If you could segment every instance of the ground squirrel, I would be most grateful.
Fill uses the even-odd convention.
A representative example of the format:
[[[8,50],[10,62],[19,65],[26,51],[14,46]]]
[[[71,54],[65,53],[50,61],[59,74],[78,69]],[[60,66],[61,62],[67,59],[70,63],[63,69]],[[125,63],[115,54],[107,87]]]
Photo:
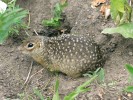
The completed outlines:
[[[82,35],[78,35],[64,34],[63,35],[56,37],[35,36],[32,36],[25,40],[21,46],[19,46],[19,49],[21,52],[30,56],[36,61],[42,65],[47,68],[51,71],[58,71],[67,74],[68,76],[77,77],[82,75],[82,73],[83,73],[90,70],[94,70],[99,67],[103,67],[103,63],[102,56],[101,52],[97,44],[93,42],[93,40],[87,36]]]

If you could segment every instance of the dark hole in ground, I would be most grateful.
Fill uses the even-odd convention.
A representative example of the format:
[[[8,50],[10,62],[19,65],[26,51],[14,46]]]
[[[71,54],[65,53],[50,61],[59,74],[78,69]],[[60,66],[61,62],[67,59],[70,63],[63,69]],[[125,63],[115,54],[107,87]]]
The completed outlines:
[[[70,34],[70,32],[72,28],[68,20],[67,19],[65,12],[64,14],[63,12],[61,16],[62,18],[61,20],[60,18],[61,26],[57,28],[51,27],[44,27],[44,29],[43,29],[39,32],[37,33],[40,35],[51,37],[56,36],[58,36],[62,34]]]

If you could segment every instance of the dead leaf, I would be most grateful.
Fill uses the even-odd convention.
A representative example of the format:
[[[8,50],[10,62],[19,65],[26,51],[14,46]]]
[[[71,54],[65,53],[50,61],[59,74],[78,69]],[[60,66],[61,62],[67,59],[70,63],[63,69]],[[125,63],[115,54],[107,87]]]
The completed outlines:
[[[103,100],[103,96],[105,95],[105,90],[104,89],[100,87],[98,90],[98,95],[100,98],[100,100]]]
[[[107,1],[105,0],[93,0],[91,3],[91,7],[94,8],[95,8],[101,4],[105,3]]]
[[[122,100],[120,95],[118,98],[118,100]]]
[[[101,6],[100,11],[103,16],[105,16],[105,20],[106,19],[110,16],[110,5],[105,5],[105,4]]]

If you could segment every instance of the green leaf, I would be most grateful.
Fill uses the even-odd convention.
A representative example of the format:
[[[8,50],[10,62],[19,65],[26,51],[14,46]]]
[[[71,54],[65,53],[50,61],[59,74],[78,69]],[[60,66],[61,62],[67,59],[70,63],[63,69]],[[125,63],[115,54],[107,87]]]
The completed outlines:
[[[25,96],[25,94],[23,93],[18,93],[17,96],[21,99],[19,100],[23,100],[23,99]]]
[[[33,89],[34,93],[41,99],[39,100],[45,100],[43,96],[39,90],[37,89]]]
[[[73,99],[81,93],[86,92],[90,90],[90,88],[85,88],[93,82],[91,81],[94,81],[97,77],[97,75],[94,75],[91,79],[79,86],[73,91],[69,94],[64,97],[64,100],[75,100]]]
[[[128,4],[127,0],[111,0],[111,9],[110,7],[111,11],[111,16],[113,20],[114,20],[117,25],[122,25],[120,24],[131,22],[131,17],[132,9],[130,5],[129,7],[129,2]]]
[[[60,100],[59,93],[59,89],[58,91],[59,87],[59,80],[57,78],[55,88],[55,93],[52,100]]]
[[[65,1],[62,2],[64,3],[56,3],[56,4],[53,10],[53,18],[52,18],[49,20],[43,20],[42,23],[44,26],[50,26],[54,28],[57,28],[61,26],[61,20],[59,19],[62,19],[62,15],[61,17],[62,12],[67,5],[67,0]]]
[[[103,68],[99,68],[101,69],[97,72],[98,77],[98,81],[101,83],[104,83],[105,77],[104,69]]]
[[[54,17],[60,17],[62,12],[62,9],[60,3],[56,3],[54,10]]]
[[[133,66],[132,66],[128,64],[125,65],[127,66],[125,66],[128,71],[130,74],[131,75],[133,76]]]
[[[124,24],[119,26],[115,28],[107,28],[102,31],[102,33],[111,34],[115,33],[119,33],[126,38],[133,38],[133,23],[126,23],[128,24]]]
[[[129,86],[124,89],[126,92],[133,92],[133,86]]]
[[[116,18],[118,14],[118,12],[120,12],[124,13],[124,4],[125,0],[111,0],[111,15],[113,19],[117,19]]]
[[[46,26],[50,26],[56,28],[54,27],[59,27],[60,25],[60,23],[59,18],[51,18],[51,20],[44,20],[43,19],[42,24]]]
[[[125,67],[128,71],[130,75],[129,81],[131,81],[132,83],[133,79],[133,66],[132,66],[128,64],[126,64]]]
[[[92,76],[99,75],[97,76],[97,80],[99,83],[103,83],[105,79],[105,75],[104,70],[103,68],[97,68],[96,71],[92,72],[93,71],[90,71],[83,75],[85,76],[94,77]]]

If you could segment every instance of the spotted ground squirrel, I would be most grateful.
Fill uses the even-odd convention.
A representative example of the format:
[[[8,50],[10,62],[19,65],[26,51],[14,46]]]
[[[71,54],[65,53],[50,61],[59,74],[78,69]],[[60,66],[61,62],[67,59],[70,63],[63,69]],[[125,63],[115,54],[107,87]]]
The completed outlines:
[[[87,71],[92,70],[94,70],[99,67],[103,67],[103,63],[104,65],[102,54],[99,48],[99,47],[92,39],[87,36],[81,35],[73,35],[67,34],[69,35],[64,34],[63,35],[56,37],[35,36],[32,36],[25,40],[21,46],[19,46],[19,49],[21,52],[30,56],[36,61],[42,65],[47,68],[51,71],[58,71],[67,74],[67,75],[72,77],[76,77],[80,76]]]

